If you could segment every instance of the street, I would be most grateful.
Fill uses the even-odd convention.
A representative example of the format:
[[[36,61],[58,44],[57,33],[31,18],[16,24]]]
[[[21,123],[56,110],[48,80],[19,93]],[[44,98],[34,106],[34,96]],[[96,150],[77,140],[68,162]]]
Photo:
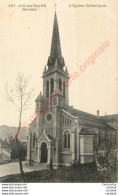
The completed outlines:
[[[19,162],[14,162],[16,163],[12,163],[0,165],[0,177],[7,176],[7,175],[16,174],[20,173],[19,164]],[[23,164],[23,168],[24,172],[28,172],[42,170],[47,168],[47,165],[46,164],[42,164],[33,166],[28,166],[26,165],[26,161],[24,161]]]

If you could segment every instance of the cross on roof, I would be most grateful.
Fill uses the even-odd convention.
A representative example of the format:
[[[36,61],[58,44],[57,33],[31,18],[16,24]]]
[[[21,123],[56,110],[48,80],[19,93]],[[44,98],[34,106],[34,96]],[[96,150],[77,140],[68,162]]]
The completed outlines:
[[[56,10],[56,2],[54,5],[55,7],[55,12]]]

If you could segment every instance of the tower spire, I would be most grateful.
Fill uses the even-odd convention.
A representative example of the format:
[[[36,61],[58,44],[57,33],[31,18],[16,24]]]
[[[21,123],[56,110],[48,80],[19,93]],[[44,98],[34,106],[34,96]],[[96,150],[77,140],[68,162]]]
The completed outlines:
[[[54,4],[55,8],[55,13],[56,11],[56,3]]]
[[[61,52],[60,40],[59,36],[59,32],[57,19],[56,12],[55,13],[54,22],[53,29],[52,42],[51,46],[50,57],[55,57],[56,59],[62,57]]]
[[[60,68],[64,68],[62,67],[66,64],[64,64],[64,60],[62,56],[61,49],[60,41],[59,32],[58,23],[57,19],[56,10],[55,11],[54,22],[53,26],[53,30],[52,39],[51,48],[50,55],[48,59],[48,64],[46,64],[50,67],[54,67],[55,63],[56,59]]]

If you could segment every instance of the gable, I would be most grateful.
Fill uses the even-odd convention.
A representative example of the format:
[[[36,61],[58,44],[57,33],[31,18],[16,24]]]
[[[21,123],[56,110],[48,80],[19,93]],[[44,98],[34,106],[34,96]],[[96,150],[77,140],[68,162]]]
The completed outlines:
[[[48,143],[47,144],[49,147],[49,143],[51,142],[51,137],[49,137],[49,136],[45,134],[45,133],[44,131],[42,135],[38,140],[38,142],[40,146],[42,142]]]

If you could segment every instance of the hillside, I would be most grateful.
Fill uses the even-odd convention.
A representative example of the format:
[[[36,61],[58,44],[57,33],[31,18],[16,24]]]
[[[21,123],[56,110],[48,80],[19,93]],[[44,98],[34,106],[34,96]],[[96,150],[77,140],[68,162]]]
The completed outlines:
[[[4,125],[3,125],[1,126],[0,127],[0,139],[4,140],[3,141],[8,138],[8,137],[11,133],[13,137],[14,137],[16,130],[17,132],[17,127],[12,127]],[[21,132],[18,137],[21,141],[26,142],[27,141],[28,129],[27,127],[25,130],[22,130],[21,128]]]

